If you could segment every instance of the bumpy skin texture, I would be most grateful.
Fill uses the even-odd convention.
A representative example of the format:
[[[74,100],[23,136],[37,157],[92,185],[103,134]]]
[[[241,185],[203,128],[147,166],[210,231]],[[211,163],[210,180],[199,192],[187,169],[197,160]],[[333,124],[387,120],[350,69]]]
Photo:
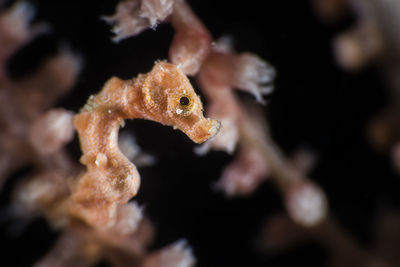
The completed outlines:
[[[195,142],[202,143],[219,131],[219,123],[214,120],[204,118],[202,105],[185,74],[175,65],[159,61],[149,73],[139,75],[136,79],[124,81],[114,77],[109,80],[99,94],[90,97],[88,102],[79,114],[74,117],[74,125],[78,132],[83,153],[81,161],[87,168],[87,172],[81,176],[74,189],[69,209],[71,213],[94,227],[103,228],[112,227],[115,223],[117,206],[125,203],[137,193],[140,183],[139,175],[135,167],[120,151],[118,145],[118,133],[120,125],[127,119],[141,118],[154,121],[180,129]]]

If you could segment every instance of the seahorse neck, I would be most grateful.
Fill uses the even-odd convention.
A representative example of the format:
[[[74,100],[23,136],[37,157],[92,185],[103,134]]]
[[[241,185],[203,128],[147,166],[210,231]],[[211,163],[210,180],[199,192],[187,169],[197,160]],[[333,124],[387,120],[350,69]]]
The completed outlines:
[[[90,97],[87,103],[80,114],[76,115],[74,119],[75,128],[77,129],[79,134],[83,155],[81,160],[84,165],[96,167],[100,164],[102,155],[112,158],[118,149],[118,133],[120,125],[124,123],[124,119],[128,119],[143,118],[143,104],[141,91],[143,84],[144,75],[140,75],[135,79],[125,81],[115,77],[108,80],[103,89],[99,94]]]

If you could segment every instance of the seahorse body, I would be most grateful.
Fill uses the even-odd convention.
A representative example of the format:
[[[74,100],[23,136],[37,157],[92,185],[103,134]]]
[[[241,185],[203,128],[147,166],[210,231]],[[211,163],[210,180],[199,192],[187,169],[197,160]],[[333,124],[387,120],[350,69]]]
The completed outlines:
[[[140,176],[135,166],[120,151],[118,145],[118,133],[120,125],[124,123],[124,119],[132,119],[139,118],[151,120],[178,128],[188,135],[195,142],[203,142],[218,132],[220,125],[217,121],[204,118],[202,105],[199,98],[194,91],[188,79],[178,67],[172,64],[158,61],[150,73],[141,74],[135,79],[124,81],[114,77],[107,81],[101,92],[95,96],[91,96],[79,114],[74,117],[74,125],[78,133],[83,154],[80,162],[87,166],[87,170],[79,179],[73,191],[70,202],[69,211],[72,215],[95,227],[104,228],[110,227],[115,224],[117,207],[128,202],[130,198],[136,195],[140,185]]]

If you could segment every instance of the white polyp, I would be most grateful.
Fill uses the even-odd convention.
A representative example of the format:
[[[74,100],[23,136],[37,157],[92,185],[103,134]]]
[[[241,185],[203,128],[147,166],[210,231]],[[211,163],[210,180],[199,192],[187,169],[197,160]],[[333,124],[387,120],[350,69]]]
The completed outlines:
[[[314,185],[310,183],[305,182],[294,186],[289,191],[287,195],[286,203],[288,211],[292,219],[296,222],[306,227],[310,227],[314,226],[318,224],[325,218],[327,211],[327,203],[326,198],[324,194],[319,188]]]
[[[143,212],[141,206],[140,208],[137,202],[131,202],[121,206],[118,209],[118,217],[117,222],[115,226],[115,230],[120,234],[124,236],[126,236],[133,233],[137,230],[139,225],[143,218]]]
[[[39,153],[43,155],[49,155],[54,153],[60,149],[64,145],[70,141],[73,137],[74,133],[74,129],[72,123],[73,112],[71,112],[60,109],[53,109],[42,115],[32,122],[28,131],[29,140],[31,144],[35,149]]]
[[[193,255],[192,251],[190,247],[185,240],[179,240],[173,244],[163,249],[162,250],[160,259],[161,265],[161,266],[168,267],[190,267],[195,265],[195,259]]]
[[[270,65],[257,56],[252,54],[247,53],[241,55],[239,59],[240,63],[235,76],[236,77],[235,86],[240,89],[246,91],[250,93],[255,97],[258,102],[263,103],[262,95],[272,92],[273,87],[268,86],[270,82],[271,84],[276,75],[275,69]]]

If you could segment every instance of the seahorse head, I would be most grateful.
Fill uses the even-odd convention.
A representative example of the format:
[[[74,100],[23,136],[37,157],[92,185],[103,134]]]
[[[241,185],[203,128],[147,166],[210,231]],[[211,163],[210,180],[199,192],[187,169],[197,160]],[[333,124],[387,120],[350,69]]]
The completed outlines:
[[[146,76],[142,89],[144,105],[147,110],[151,120],[154,120],[164,124],[172,126],[181,130],[196,143],[202,143],[217,133],[221,124],[217,121],[203,117],[203,107],[199,97],[195,92],[190,82],[186,76],[176,65],[165,62],[158,62]]]

